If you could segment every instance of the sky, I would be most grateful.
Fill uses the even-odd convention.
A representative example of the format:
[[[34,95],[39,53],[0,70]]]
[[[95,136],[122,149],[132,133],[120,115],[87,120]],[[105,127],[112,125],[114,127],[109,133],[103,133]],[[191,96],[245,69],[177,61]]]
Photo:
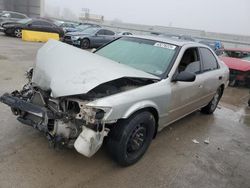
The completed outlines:
[[[124,22],[151,25],[169,26],[176,27],[194,29],[209,31],[214,32],[227,33],[245,35],[250,35],[250,0],[121,0],[49,0],[45,0],[45,13],[52,14],[61,14],[63,17],[63,9],[71,10],[74,15],[79,16],[81,12],[82,8],[88,8],[92,14],[103,15],[105,20],[120,20]],[[56,11],[52,9],[56,7]]]

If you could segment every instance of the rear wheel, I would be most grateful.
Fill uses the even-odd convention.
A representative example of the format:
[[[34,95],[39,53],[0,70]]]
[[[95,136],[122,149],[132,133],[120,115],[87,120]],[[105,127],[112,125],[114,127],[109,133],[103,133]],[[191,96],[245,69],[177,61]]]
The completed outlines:
[[[148,148],[150,144],[154,134],[155,128],[155,120],[153,115],[149,112],[145,111],[137,114],[126,120],[119,122],[111,131],[107,139],[107,147],[109,152],[113,158],[119,165],[124,166],[128,166],[133,164],[137,162],[144,154]]]
[[[20,28],[16,28],[14,31],[14,36],[18,38],[21,38],[22,36],[22,30]]]
[[[201,112],[205,114],[212,114],[215,110],[221,98],[222,94],[222,92],[223,92],[221,87],[220,86],[217,90],[217,91],[213,98],[209,103],[209,104],[201,109]]]
[[[90,47],[90,43],[89,39],[83,39],[81,43],[81,48],[84,49],[89,49]]]

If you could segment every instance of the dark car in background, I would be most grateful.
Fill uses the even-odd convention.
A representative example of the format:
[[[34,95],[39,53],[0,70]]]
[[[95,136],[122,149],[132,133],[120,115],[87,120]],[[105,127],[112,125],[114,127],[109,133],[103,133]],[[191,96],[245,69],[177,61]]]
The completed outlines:
[[[15,22],[20,20],[30,18],[26,15],[21,13],[9,11],[3,11],[1,12],[0,13],[0,23],[8,21],[9,22]]]
[[[54,22],[55,24],[63,29],[65,33],[73,31],[81,24],[77,22],[62,21],[60,20],[54,20]]]
[[[79,32],[74,32],[66,33],[63,40],[66,43],[71,44],[78,47],[85,49],[92,48],[96,48],[101,46],[117,38],[118,36],[114,32],[110,30],[97,27],[91,27]]]
[[[88,28],[94,27],[95,28],[101,28],[101,26],[97,24],[89,23],[79,23],[79,25],[77,25],[77,26],[73,28],[74,27],[68,27],[65,31],[65,33],[70,32],[81,32]]]
[[[14,23],[12,22],[6,22],[1,25],[3,27],[3,31],[6,35],[21,38],[22,36],[22,31],[23,29],[27,30],[44,32],[57,33],[58,33],[60,38],[61,38],[64,36],[64,32],[62,28],[58,26],[51,21],[44,19],[23,19],[25,20],[21,20]]]

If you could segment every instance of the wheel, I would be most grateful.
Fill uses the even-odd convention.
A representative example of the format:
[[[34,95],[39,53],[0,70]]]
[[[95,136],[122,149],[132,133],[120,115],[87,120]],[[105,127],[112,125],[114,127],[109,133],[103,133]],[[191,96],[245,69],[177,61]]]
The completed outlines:
[[[248,101],[248,105],[250,108],[250,98]]]
[[[222,94],[222,92],[223,92],[221,87],[219,88],[218,88],[216,93],[213,98],[209,103],[209,104],[201,109],[201,112],[205,114],[212,114],[215,110],[221,98]]]
[[[86,49],[90,48],[90,43],[89,39],[83,39],[81,43],[81,47],[82,49]]]
[[[22,36],[22,30],[20,28],[16,28],[14,31],[14,36],[18,38],[21,38]]]
[[[134,115],[128,119],[123,121],[120,121],[110,132],[107,139],[107,149],[111,156],[119,165],[124,166],[128,166],[133,164],[137,162],[144,154],[148,148],[152,140],[154,134],[155,128],[155,118],[150,112],[144,111],[145,112],[138,113]]]

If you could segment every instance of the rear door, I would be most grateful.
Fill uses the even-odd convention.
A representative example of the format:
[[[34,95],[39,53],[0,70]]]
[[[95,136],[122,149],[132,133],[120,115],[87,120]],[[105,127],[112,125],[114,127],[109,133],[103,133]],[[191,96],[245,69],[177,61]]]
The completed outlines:
[[[104,33],[105,31],[105,43],[107,43],[115,39],[115,33],[113,31],[109,30],[105,30]]]
[[[220,70],[220,68],[217,59],[210,49],[204,47],[200,47],[199,49],[201,56],[203,73],[202,74],[204,78],[204,86],[205,96],[204,101],[207,103],[211,100],[219,87],[223,82],[223,74]]]
[[[106,41],[105,36],[105,30],[104,29],[100,29],[93,38],[92,42],[91,40],[93,46],[98,47],[105,43],[105,39]]]
[[[36,20],[28,24],[28,29],[31,30],[45,32],[53,32],[53,33],[57,31],[53,29],[53,25],[50,23],[46,21],[40,20]]]
[[[174,74],[178,74],[180,72],[185,71],[190,72],[196,74],[196,77],[195,81],[191,82],[171,82],[171,99],[168,120],[167,124],[168,124],[194,111],[198,109],[202,106],[204,102],[203,100],[204,92],[203,88],[204,82],[204,78],[202,74],[202,67],[201,60],[198,48],[194,47],[195,48],[188,48],[184,53],[177,69]]]

